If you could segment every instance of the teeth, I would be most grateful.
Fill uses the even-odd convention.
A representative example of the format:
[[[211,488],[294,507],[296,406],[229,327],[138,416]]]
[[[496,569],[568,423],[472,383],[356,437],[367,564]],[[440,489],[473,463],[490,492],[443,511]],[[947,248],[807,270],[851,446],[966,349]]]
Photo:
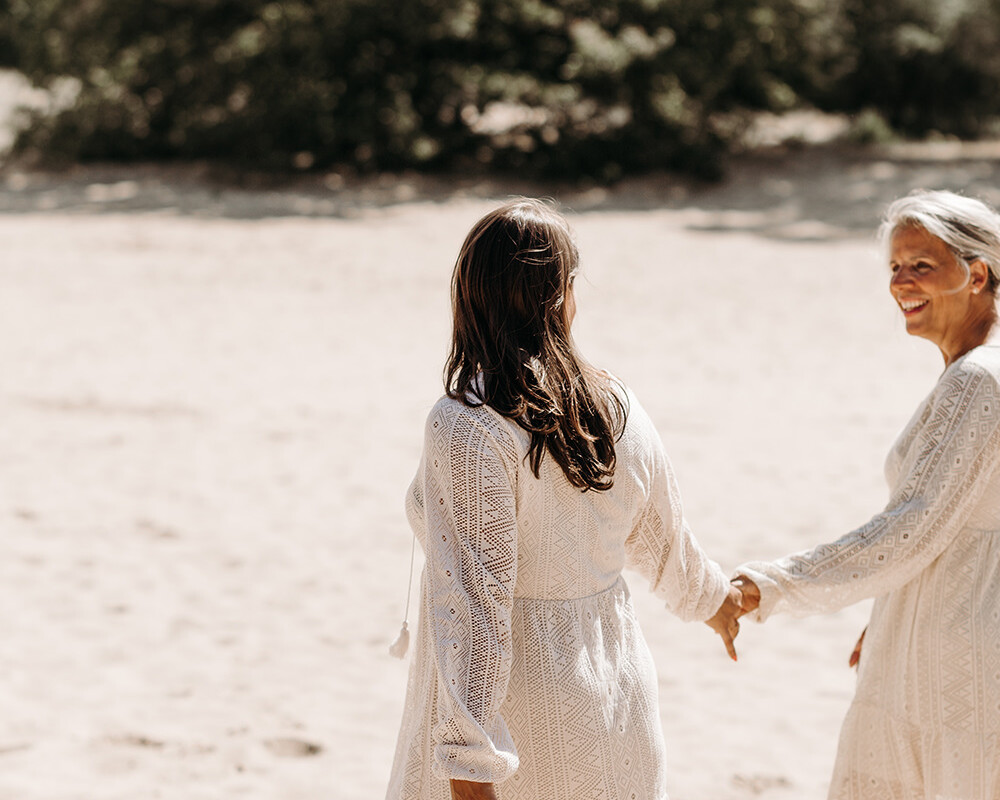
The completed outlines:
[[[923,306],[928,302],[925,300],[901,300],[900,305],[904,311],[908,311]]]

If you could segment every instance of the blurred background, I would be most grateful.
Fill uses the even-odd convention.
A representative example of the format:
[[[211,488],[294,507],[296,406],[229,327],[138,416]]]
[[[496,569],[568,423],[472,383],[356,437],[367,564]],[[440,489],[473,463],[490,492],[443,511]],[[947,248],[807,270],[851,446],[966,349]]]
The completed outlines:
[[[667,169],[707,177],[719,176],[723,154],[761,143],[760,115],[813,111],[848,116],[818,128],[794,130],[784,136],[875,143],[904,138],[981,137],[996,134],[1000,99],[1000,4],[993,0],[557,0],[154,0],[0,0],[0,66],[16,71],[47,93],[16,119],[15,152],[32,162],[212,159],[240,166],[282,171],[485,170],[531,176],[612,181],[628,173]]]

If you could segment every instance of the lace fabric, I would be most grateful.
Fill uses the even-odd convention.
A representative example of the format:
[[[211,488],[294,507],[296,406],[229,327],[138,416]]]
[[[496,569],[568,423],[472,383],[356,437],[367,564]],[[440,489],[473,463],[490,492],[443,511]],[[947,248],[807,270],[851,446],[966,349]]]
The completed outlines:
[[[663,744],[659,720],[655,668],[634,615],[622,571],[627,565],[638,569],[670,609],[686,619],[703,620],[715,613],[726,595],[729,580],[703,552],[685,525],[676,481],[656,432],[637,400],[630,394],[628,424],[615,450],[619,459],[612,491],[585,493],[570,485],[551,458],[543,459],[540,477],[536,479],[524,461],[530,439],[521,428],[485,407],[472,408],[443,397],[429,415],[420,467],[407,498],[407,514],[427,557],[421,584],[421,609],[404,714],[387,798],[448,798],[448,778],[497,782],[502,799],[558,800],[585,796],[610,800],[661,800],[666,797]]]
[[[835,610],[865,598],[877,598],[863,647],[856,697],[844,725],[829,797],[835,800],[937,798],[988,800],[1000,797],[1000,348],[983,346],[958,359],[945,372],[893,446],[885,463],[891,498],[883,512],[839,540],[774,562],[752,562],[736,570],[757,582],[763,594],[758,619],[783,611],[799,615]]]

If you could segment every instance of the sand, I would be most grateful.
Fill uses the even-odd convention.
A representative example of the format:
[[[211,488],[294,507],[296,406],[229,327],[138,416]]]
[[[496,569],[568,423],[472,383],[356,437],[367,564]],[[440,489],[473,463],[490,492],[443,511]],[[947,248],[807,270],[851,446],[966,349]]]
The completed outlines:
[[[330,175],[282,187],[226,188],[207,179],[204,168],[97,167],[58,174],[0,173],[0,701],[0,799],[7,800],[122,799],[362,800],[383,795],[402,707],[407,665],[386,655],[403,612],[411,540],[401,501],[418,459],[424,415],[437,397],[448,332],[447,278],[467,227],[502,197],[520,191],[556,195],[568,206],[585,262],[575,334],[584,353],[630,382],[658,425],[679,476],[689,521],[703,545],[728,571],[745,559],[774,557],[830,539],[863,522],[884,503],[883,454],[942,369],[933,345],[906,337],[871,233],[883,203],[915,185],[962,187],[990,197],[998,184],[993,153],[942,147],[849,155],[820,151],[740,160],[722,185],[703,187],[659,176],[601,191],[395,176],[361,182]],[[824,797],[840,724],[855,683],[846,661],[869,611],[865,603],[825,617],[744,625],[734,665],[709,628],[672,619],[632,574],[630,583],[658,668],[671,793],[675,800]]]

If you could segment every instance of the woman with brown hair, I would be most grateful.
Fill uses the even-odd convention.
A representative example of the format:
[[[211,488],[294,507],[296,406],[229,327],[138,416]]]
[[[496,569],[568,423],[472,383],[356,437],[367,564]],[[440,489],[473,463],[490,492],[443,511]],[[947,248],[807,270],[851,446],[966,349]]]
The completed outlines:
[[[684,522],[677,485],[657,433],[633,394],[621,382],[587,364],[576,350],[570,332],[576,309],[573,285],[579,258],[567,222],[546,203],[523,199],[510,202],[480,219],[466,238],[453,274],[453,342],[444,377],[446,392],[427,417],[422,461],[407,497],[408,518],[426,554],[418,634],[387,798],[571,800],[589,796],[614,800],[662,800],[666,797],[655,669],[635,617],[621,570],[628,565],[643,573],[670,610],[685,620],[706,620],[721,634],[732,657],[741,595],[700,548]]]

